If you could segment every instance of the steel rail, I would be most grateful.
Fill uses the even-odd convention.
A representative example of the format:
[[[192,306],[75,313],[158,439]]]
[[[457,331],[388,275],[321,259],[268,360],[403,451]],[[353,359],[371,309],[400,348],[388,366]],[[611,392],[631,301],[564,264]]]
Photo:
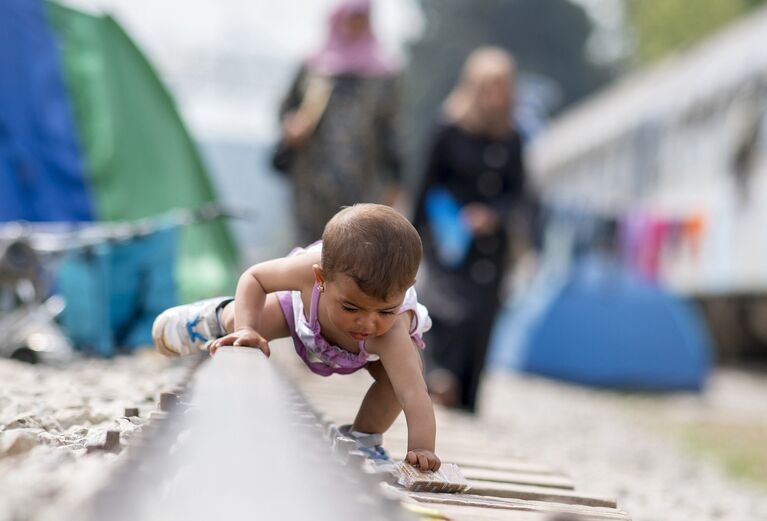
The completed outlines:
[[[184,394],[163,420],[150,422],[139,442],[131,446],[107,487],[88,505],[85,517],[92,520],[158,520],[209,521],[217,519],[242,520],[398,520],[411,519],[397,501],[386,498],[377,479],[362,472],[359,465],[342,463],[333,457],[318,417],[261,352],[256,349],[225,347],[209,360],[202,362],[190,381],[190,392]]]

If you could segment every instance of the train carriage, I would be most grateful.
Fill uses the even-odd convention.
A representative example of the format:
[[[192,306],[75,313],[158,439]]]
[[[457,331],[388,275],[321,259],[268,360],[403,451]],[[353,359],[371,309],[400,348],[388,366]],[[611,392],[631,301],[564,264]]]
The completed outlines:
[[[681,53],[650,69],[630,75],[564,114],[531,144],[528,153],[534,179],[547,206],[574,208],[623,223],[641,223],[648,231],[639,247],[654,258],[652,275],[669,288],[699,301],[708,315],[723,355],[746,351],[767,342],[767,42],[767,9],[762,10],[687,52]]]

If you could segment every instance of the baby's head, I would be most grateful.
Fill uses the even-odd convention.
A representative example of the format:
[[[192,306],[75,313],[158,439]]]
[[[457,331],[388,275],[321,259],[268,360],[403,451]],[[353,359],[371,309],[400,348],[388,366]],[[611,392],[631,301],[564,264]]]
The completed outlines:
[[[322,237],[322,271],[326,280],[332,281],[335,275],[343,274],[351,278],[364,294],[379,300],[386,300],[395,294],[404,292],[414,283],[422,254],[421,240],[416,230],[405,217],[388,206],[373,204],[357,204],[339,211],[326,225]]]

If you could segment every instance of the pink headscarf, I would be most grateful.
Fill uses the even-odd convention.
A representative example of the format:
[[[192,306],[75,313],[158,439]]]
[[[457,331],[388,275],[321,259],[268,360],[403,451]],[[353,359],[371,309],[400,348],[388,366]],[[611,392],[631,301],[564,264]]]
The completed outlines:
[[[349,40],[344,33],[344,25],[349,17],[355,15],[364,15],[370,17],[371,8],[370,0],[344,0],[333,11],[329,20],[329,33],[324,46],[307,60],[307,66],[312,70],[318,73],[333,76],[346,73],[359,74],[369,76],[377,76],[393,74],[399,69],[398,64],[384,52],[370,29],[355,40]]]

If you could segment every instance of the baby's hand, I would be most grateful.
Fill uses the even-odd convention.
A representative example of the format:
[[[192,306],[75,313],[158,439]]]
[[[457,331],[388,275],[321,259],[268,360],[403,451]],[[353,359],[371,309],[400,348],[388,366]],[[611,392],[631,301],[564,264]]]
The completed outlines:
[[[266,340],[258,332],[251,328],[241,328],[212,342],[209,348],[210,355],[213,355],[218,348],[222,346],[237,346],[250,347],[260,349],[268,358],[270,355],[270,349]]]
[[[441,465],[441,461],[432,451],[424,449],[415,449],[407,452],[405,459],[408,463],[425,471],[431,470],[432,471],[437,471]]]

